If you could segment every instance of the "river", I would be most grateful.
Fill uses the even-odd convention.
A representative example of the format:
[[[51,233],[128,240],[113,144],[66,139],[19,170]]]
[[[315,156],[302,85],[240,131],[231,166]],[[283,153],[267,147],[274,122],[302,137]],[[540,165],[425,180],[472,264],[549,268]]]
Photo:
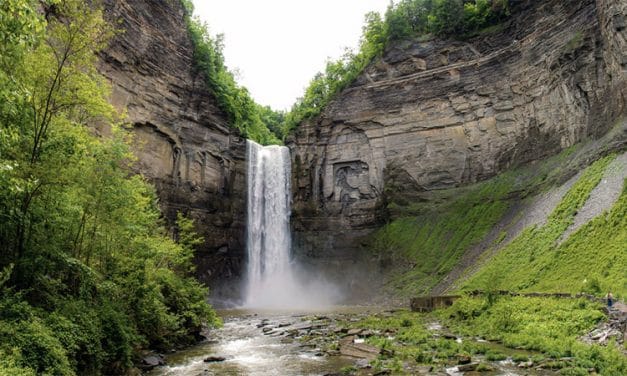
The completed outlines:
[[[218,312],[224,322],[223,328],[212,330],[209,334],[210,340],[189,348],[165,356],[167,365],[153,370],[147,374],[153,376],[180,375],[184,376],[233,375],[257,375],[261,376],[282,375],[321,375],[338,371],[343,367],[354,364],[355,359],[339,356],[325,356],[320,348],[301,345],[295,337],[316,327],[315,318],[326,314],[322,312],[311,314],[301,312],[291,313],[272,311],[259,311],[255,313],[245,310],[225,310]],[[227,360],[216,362],[204,362],[210,356],[223,357]],[[359,308],[346,308],[347,312]],[[321,327],[320,330],[329,330]]]

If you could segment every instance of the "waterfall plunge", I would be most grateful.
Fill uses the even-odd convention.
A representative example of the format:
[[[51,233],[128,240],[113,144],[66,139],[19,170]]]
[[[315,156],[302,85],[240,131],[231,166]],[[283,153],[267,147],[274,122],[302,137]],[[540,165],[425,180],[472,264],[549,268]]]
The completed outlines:
[[[332,285],[316,280],[305,281],[303,273],[291,259],[290,212],[291,193],[290,186],[291,171],[289,149],[282,146],[262,146],[249,140],[247,144],[247,177],[248,181],[247,244],[248,261],[247,270],[247,286],[244,306],[254,308],[284,309],[289,308],[321,308],[333,304],[338,298],[336,290]]]

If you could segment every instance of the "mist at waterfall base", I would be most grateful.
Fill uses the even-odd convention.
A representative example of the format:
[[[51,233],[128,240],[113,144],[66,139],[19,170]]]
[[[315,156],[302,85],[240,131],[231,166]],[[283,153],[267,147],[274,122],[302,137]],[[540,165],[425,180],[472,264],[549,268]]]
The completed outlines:
[[[247,169],[248,190],[247,205],[247,267],[245,285],[244,307],[260,309],[321,309],[338,303],[341,297],[337,288],[319,277],[317,273],[308,273],[291,258],[290,214],[291,194],[290,184],[291,174],[289,148],[282,146],[262,146],[250,140],[247,143]]]

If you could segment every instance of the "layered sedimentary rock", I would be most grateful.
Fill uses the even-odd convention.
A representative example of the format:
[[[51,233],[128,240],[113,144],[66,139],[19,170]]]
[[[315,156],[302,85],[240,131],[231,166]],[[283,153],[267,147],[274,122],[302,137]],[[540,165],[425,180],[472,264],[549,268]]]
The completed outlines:
[[[121,30],[109,47],[102,53],[100,71],[110,80],[112,87],[112,103],[118,108],[127,112],[126,121],[132,125],[133,149],[138,158],[136,169],[155,184],[165,216],[171,224],[179,210],[197,220],[197,228],[206,240],[197,254],[199,277],[214,287],[217,280],[228,286],[242,269],[245,210],[245,142],[228,129],[226,115],[219,109],[215,97],[208,91],[204,76],[196,71],[193,61],[193,47],[187,31],[184,10],[179,1],[117,0],[105,0],[106,16]]]
[[[359,238],[380,225],[387,215],[386,206],[392,202],[401,205],[428,199],[430,191],[451,188],[483,180],[514,166],[545,158],[588,138],[595,138],[606,133],[625,112],[627,101],[627,53],[625,19],[627,4],[621,0],[553,0],[547,1],[511,0],[512,18],[499,30],[463,41],[454,40],[402,41],[390,46],[381,58],[376,58],[352,85],[337,96],[320,116],[301,125],[289,141],[293,153],[295,242],[302,258],[351,259],[359,249]]]

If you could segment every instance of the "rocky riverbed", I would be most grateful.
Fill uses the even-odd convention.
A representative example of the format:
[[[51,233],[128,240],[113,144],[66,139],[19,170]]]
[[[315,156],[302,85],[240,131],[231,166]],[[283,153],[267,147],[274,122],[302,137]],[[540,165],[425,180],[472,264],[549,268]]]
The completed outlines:
[[[568,363],[569,359],[545,359],[539,354],[522,350],[512,350],[501,345],[476,338],[463,338],[449,332],[426,314],[416,321],[401,319],[402,328],[412,327],[424,343],[429,345],[431,350],[410,356],[398,350],[398,345],[411,345],[411,339],[395,325],[385,326],[386,320],[395,320],[409,313],[402,311],[387,310],[368,307],[343,307],[330,312],[308,313],[295,313],[232,311],[223,311],[224,327],[208,333],[210,340],[186,350],[166,355],[164,359],[167,365],[156,367],[147,374],[152,376],[183,375],[203,376],[208,375],[376,375],[397,374],[420,375],[470,375],[480,372],[484,375],[554,375],[558,373],[552,369],[555,362]],[[368,325],[376,319],[379,324]]]

